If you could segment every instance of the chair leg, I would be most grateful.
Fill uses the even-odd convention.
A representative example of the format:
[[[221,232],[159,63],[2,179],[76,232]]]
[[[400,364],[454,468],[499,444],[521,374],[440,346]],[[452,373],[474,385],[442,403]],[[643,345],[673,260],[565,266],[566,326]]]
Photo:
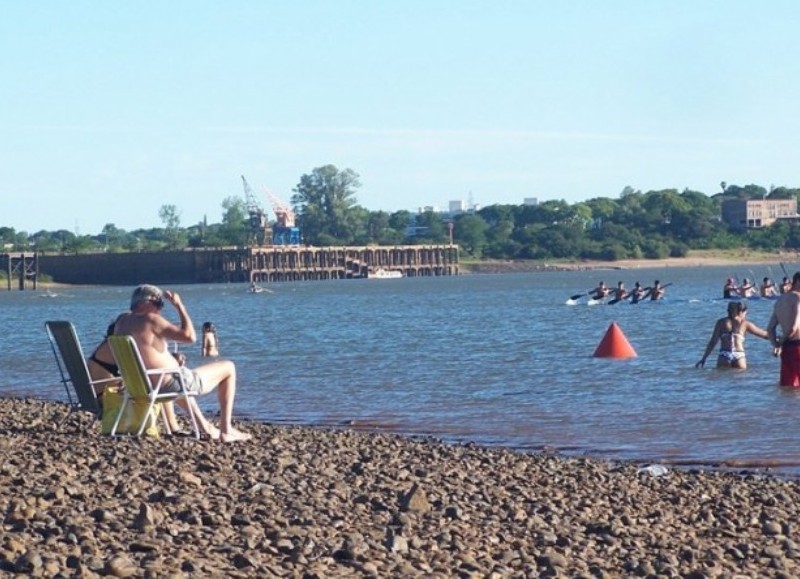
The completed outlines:
[[[171,436],[172,432],[170,427],[168,418],[166,410],[163,402],[162,401],[161,411],[159,414],[161,417],[165,427],[166,433]]]
[[[123,398],[120,408],[110,433],[111,436],[115,436],[124,412],[129,401],[129,397],[127,391],[124,391]]]
[[[151,416],[157,421],[157,417],[154,413],[154,409],[155,401],[150,399],[147,410],[142,420],[137,432],[137,436],[141,437],[144,431],[146,426],[149,421]]]
[[[192,424],[196,439],[200,441],[201,437],[198,422],[190,402],[188,395],[185,399],[187,403],[187,407],[188,411]]]

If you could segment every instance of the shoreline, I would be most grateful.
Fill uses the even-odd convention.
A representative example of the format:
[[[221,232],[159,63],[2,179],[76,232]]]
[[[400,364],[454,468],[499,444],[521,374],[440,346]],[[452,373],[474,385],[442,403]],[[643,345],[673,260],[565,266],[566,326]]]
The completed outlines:
[[[554,261],[526,260],[489,260],[459,264],[464,273],[519,273],[549,271],[585,271],[608,270],[650,269],[677,267],[714,267],[763,264],[776,265],[787,262],[790,276],[796,270],[800,270],[800,255],[793,252],[778,254],[748,253],[740,255],[699,253],[680,258],[648,259],[630,259],[614,261],[586,260]]]
[[[792,538],[800,510],[799,483],[761,474],[671,470],[658,477],[623,462],[518,452],[390,434],[245,422],[240,426],[255,435],[253,441],[226,445],[181,437],[153,439],[100,436],[98,424],[87,413],[74,413],[60,430],[55,427],[67,413],[66,404],[28,399],[0,398],[0,470],[4,536],[0,544],[0,570],[44,576],[94,574],[122,576],[345,577],[454,576],[471,577],[544,576],[597,577],[647,575],[712,577],[726,575],[789,577],[800,573],[800,548]]]
[[[800,271],[800,252],[788,252],[768,253],[747,251],[738,253],[731,251],[694,251],[685,257],[656,259],[629,259],[613,261],[591,260],[569,260],[565,261],[551,260],[497,260],[463,261],[459,263],[459,275],[518,273],[529,273],[551,271],[590,271],[669,268],[674,267],[712,267],[765,264],[776,265],[787,263],[787,272],[791,276],[794,271]],[[72,284],[57,282],[38,282],[36,291],[43,290],[63,289],[95,286],[83,284]],[[0,291],[9,291],[6,284],[0,284]],[[19,291],[13,282],[11,291]],[[35,291],[29,287],[24,291]]]

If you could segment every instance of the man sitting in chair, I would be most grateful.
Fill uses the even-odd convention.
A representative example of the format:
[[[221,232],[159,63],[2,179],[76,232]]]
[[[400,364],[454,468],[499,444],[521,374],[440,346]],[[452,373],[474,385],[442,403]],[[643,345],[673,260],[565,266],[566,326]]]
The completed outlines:
[[[208,393],[217,387],[221,418],[219,439],[224,442],[249,440],[252,436],[233,427],[232,420],[233,404],[236,387],[236,370],[233,361],[219,360],[202,365],[193,370],[178,365],[168,348],[168,341],[194,343],[197,338],[191,319],[179,295],[175,292],[164,291],[154,285],[140,285],[132,293],[130,313],[122,315],[116,322],[114,333],[118,335],[130,335],[136,342],[145,366],[149,369],[175,368],[176,373],[181,372],[188,389],[202,395]],[[173,324],[161,315],[165,299],[174,306],[180,318],[180,327]],[[168,392],[178,388],[173,379],[162,385],[161,392]]]
[[[104,338],[87,359],[87,368],[93,381],[102,381],[121,376],[115,361],[107,338],[115,333],[116,318],[108,327]],[[202,432],[213,439],[219,439],[220,431],[205,417],[194,398],[188,398],[185,403],[190,406],[190,410],[194,415]],[[182,433],[175,413],[172,401],[165,401],[162,405],[165,418],[171,432],[173,435]],[[117,385],[119,382],[108,382],[95,387],[95,393],[102,406],[102,397],[105,390],[109,385]],[[185,355],[173,352],[172,355],[180,366],[185,362]]]

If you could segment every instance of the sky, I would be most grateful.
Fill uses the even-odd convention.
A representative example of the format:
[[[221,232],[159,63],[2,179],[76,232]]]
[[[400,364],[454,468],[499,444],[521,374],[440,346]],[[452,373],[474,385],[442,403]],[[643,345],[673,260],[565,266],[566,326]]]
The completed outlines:
[[[721,184],[800,187],[800,73],[800,4],[794,0],[647,0],[519,0],[293,1],[79,0],[0,0],[0,226],[28,232],[63,229],[95,236],[108,224],[127,230],[162,226],[158,210],[164,205],[176,206],[183,226],[221,221],[225,198],[243,195],[243,174],[265,208],[271,208],[265,190],[288,203],[302,175],[329,164],[361,176],[355,198],[364,208],[389,212],[446,206],[456,200],[479,205],[520,204],[528,197],[574,203],[596,197],[617,198],[626,185],[643,192],[671,188],[717,194]]]

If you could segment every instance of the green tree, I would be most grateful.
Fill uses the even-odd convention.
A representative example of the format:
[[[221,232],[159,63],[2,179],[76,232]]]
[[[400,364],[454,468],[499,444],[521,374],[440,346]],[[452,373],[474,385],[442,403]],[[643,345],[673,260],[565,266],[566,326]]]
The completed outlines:
[[[449,242],[449,234],[445,227],[441,217],[438,213],[431,211],[426,211],[416,216],[416,227],[419,229],[415,239],[416,244],[437,244]]]
[[[291,202],[298,210],[297,221],[302,230],[306,241],[314,245],[326,245],[331,242],[348,243],[355,237],[359,227],[357,205],[355,190],[360,187],[359,176],[349,168],[341,172],[333,165],[327,165],[313,170],[311,174],[303,175],[295,189]]]
[[[229,196],[224,199],[222,203],[223,213],[222,222],[219,228],[218,236],[224,245],[242,246],[246,244],[248,235],[247,208],[246,203],[241,197],[235,196]]]
[[[186,235],[180,226],[180,214],[175,205],[167,204],[169,205],[162,205],[159,211],[159,217],[164,225],[164,230],[163,234],[167,249],[172,250],[176,250],[180,249],[186,245]]]
[[[455,219],[454,226],[454,237],[456,242],[468,253],[476,257],[481,257],[484,248],[487,242],[486,233],[488,226],[481,216],[476,214],[462,214]]]

